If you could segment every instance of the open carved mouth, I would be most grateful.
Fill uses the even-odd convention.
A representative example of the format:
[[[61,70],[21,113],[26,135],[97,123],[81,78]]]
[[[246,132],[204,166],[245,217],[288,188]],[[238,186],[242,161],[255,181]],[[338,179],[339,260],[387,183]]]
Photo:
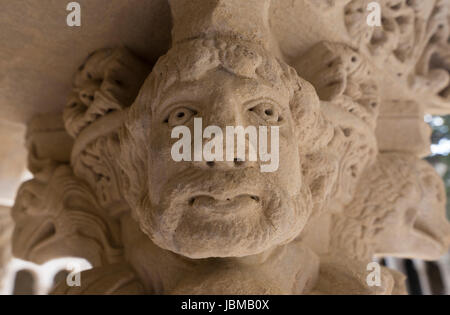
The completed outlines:
[[[445,242],[442,236],[437,233],[435,233],[431,227],[429,227],[418,220],[417,219],[414,223],[413,228],[414,229],[416,233],[420,233],[420,234],[436,244],[437,245],[443,247],[445,246]]]
[[[29,245],[29,250],[32,251],[36,251],[47,243],[50,242],[55,235],[56,231],[54,223],[50,221],[44,221],[36,230],[32,235],[30,238]]]
[[[224,212],[237,211],[254,207],[261,206],[261,200],[259,196],[247,194],[240,194],[235,196],[229,196],[221,197],[209,195],[197,195],[189,199],[189,205],[194,208],[201,210],[220,212]]]

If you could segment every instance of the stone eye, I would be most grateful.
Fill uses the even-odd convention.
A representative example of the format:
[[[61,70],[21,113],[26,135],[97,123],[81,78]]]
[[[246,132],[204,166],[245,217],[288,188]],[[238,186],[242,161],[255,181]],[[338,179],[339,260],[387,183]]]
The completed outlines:
[[[267,123],[273,123],[273,124],[281,122],[283,120],[280,113],[279,109],[273,104],[266,102],[262,103],[260,103],[257,105],[248,109],[251,113],[252,112],[258,116],[262,119]]]
[[[197,111],[184,107],[180,107],[175,109],[174,109],[164,121],[166,124],[167,122],[170,127],[182,125],[188,122],[193,116],[197,114]]]

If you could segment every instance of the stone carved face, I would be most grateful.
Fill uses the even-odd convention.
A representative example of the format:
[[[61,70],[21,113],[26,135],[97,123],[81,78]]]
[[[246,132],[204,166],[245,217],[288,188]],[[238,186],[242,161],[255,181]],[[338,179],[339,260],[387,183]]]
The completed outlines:
[[[130,188],[126,196],[142,229],[158,246],[191,258],[243,256],[260,253],[274,246],[290,241],[300,233],[312,211],[312,198],[308,180],[302,177],[302,154],[308,154],[312,152],[311,142],[318,146],[330,139],[332,130],[324,121],[319,111],[319,101],[312,87],[296,75],[294,71],[256,47],[220,41],[196,40],[173,48],[168,54],[160,60],[142,88],[139,96],[130,111],[128,122],[121,137],[123,167],[130,180]],[[223,129],[227,126],[279,126],[279,169],[271,173],[260,173],[260,161],[228,162],[175,162],[171,157],[171,148],[176,139],[171,139],[172,128],[178,125],[186,125],[194,133],[194,117],[202,117],[203,127],[214,125]],[[130,152],[127,146],[132,142],[139,152]],[[265,115],[265,109],[269,109],[272,115]]]
[[[396,215],[387,219],[387,228],[379,234],[376,247],[377,253],[403,257],[413,257],[421,259],[434,260],[445,254],[450,243],[450,224],[446,218],[446,200],[445,189],[440,176],[427,161],[417,160],[415,161],[408,161],[414,168],[413,178],[410,174],[410,183],[404,186],[401,192],[401,196],[396,203],[397,210]],[[412,185],[415,181],[417,185]],[[396,239],[400,241],[391,241]]]
[[[379,155],[376,163],[364,173],[359,183],[354,199],[344,211],[343,215],[335,218],[334,226],[332,230],[336,237],[332,240],[331,249],[336,254],[354,258],[371,259],[373,255],[427,259],[431,260],[437,259],[446,252],[450,241],[450,225],[445,216],[445,189],[440,177],[429,163],[419,159],[412,155],[399,153],[385,153]]]
[[[54,169],[45,181],[34,179],[24,183],[19,190],[16,202],[12,209],[12,216],[15,222],[15,229],[13,235],[13,251],[15,256],[41,264],[51,259],[70,256],[86,258],[95,266],[107,263],[115,263],[121,260],[123,252],[118,238],[119,230],[118,224],[110,220],[103,209],[99,206],[93,193],[73,175],[71,168],[65,165],[61,165]]]

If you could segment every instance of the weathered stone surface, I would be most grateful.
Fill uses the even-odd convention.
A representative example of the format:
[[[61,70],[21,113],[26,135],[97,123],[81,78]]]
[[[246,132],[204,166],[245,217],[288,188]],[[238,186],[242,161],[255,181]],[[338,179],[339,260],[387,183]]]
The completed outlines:
[[[26,169],[27,151],[26,151],[24,138],[25,134],[25,128],[21,125],[16,124],[6,121],[0,120],[0,143],[2,144],[0,147],[0,205],[6,205],[10,206],[10,201],[14,199],[16,191],[20,183],[22,177]]]
[[[417,1],[382,1],[383,25],[375,28],[366,23],[368,1],[254,0],[170,0],[173,24],[170,50],[168,43],[169,8],[164,1],[128,2],[121,13],[123,26],[132,24],[136,33],[118,33],[128,47],[110,48],[110,33],[117,26],[105,25],[104,38],[84,62],[78,53],[65,55],[66,63],[48,71],[48,77],[57,72],[64,85],[69,81],[68,69],[75,73],[71,94],[67,85],[55,86],[55,94],[67,91],[67,103],[53,95],[51,109],[61,114],[42,115],[29,122],[27,136],[30,169],[35,177],[21,186],[12,213],[16,226],[13,237],[13,252],[19,257],[40,263],[66,254],[88,258],[96,268],[82,274],[88,279],[80,288],[68,288],[63,282],[54,293],[81,294],[97,293],[214,294],[405,294],[404,275],[381,267],[381,286],[368,285],[367,266],[374,256],[392,255],[400,257],[437,259],[450,245],[450,226],[444,214],[446,200],[442,182],[431,166],[421,159],[426,153],[429,135],[422,118],[424,113],[450,113],[448,94],[448,2],[437,0],[424,5]],[[277,127],[280,142],[270,142],[270,149],[279,149],[279,167],[273,172],[261,172],[262,158],[251,161],[241,159],[178,161],[174,160],[172,131],[181,126],[195,135],[195,123],[201,117],[205,126]],[[14,63],[25,64],[24,57],[31,52],[23,51]],[[5,97],[10,97],[11,80],[7,80]],[[85,30],[94,39],[97,33],[88,26]],[[157,18],[151,7],[166,13]],[[88,38],[84,48],[94,45]],[[38,46],[35,51],[38,57],[43,47]],[[136,15],[147,19],[130,20]],[[200,138],[201,146],[210,142]],[[114,11],[116,4],[105,7]]]

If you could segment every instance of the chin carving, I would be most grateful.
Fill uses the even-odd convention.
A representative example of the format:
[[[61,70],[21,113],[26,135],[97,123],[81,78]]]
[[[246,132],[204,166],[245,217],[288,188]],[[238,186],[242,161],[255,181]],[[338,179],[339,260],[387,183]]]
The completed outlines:
[[[445,99],[448,87],[448,58],[444,39],[447,27],[434,26],[446,12],[441,0],[430,6],[417,1],[383,1],[383,27],[368,29],[366,24],[367,1],[320,1],[318,8],[326,8],[327,16],[340,16],[351,37],[347,42],[331,42],[324,36],[307,46],[297,58],[283,58],[276,49],[270,27],[270,0],[170,0],[173,22],[172,47],[156,63],[151,71],[147,63],[125,48],[102,49],[90,55],[76,74],[72,93],[60,121],[47,130],[41,120],[29,125],[27,144],[30,151],[30,167],[35,177],[20,188],[12,213],[16,226],[13,237],[13,249],[16,256],[40,263],[60,256],[77,256],[87,258],[96,268],[82,273],[82,287],[69,288],[62,282],[53,293],[60,294],[360,294],[404,294],[404,275],[382,267],[382,286],[370,288],[367,283],[367,263],[376,255],[437,259],[448,247],[450,228],[444,216],[445,194],[441,181],[430,165],[418,158],[425,155],[428,134],[422,118],[426,109],[448,109]],[[171,155],[174,142],[171,135],[174,128],[183,127],[195,135],[195,123],[200,117],[204,127],[253,126],[276,127],[279,132],[279,168],[274,172],[260,172],[262,160],[197,160],[176,162]],[[393,121],[408,127],[408,137],[397,132]],[[431,104],[421,104],[421,98],[432,93]],[[421,89],[421,84],[430,84],[430,90]]]

